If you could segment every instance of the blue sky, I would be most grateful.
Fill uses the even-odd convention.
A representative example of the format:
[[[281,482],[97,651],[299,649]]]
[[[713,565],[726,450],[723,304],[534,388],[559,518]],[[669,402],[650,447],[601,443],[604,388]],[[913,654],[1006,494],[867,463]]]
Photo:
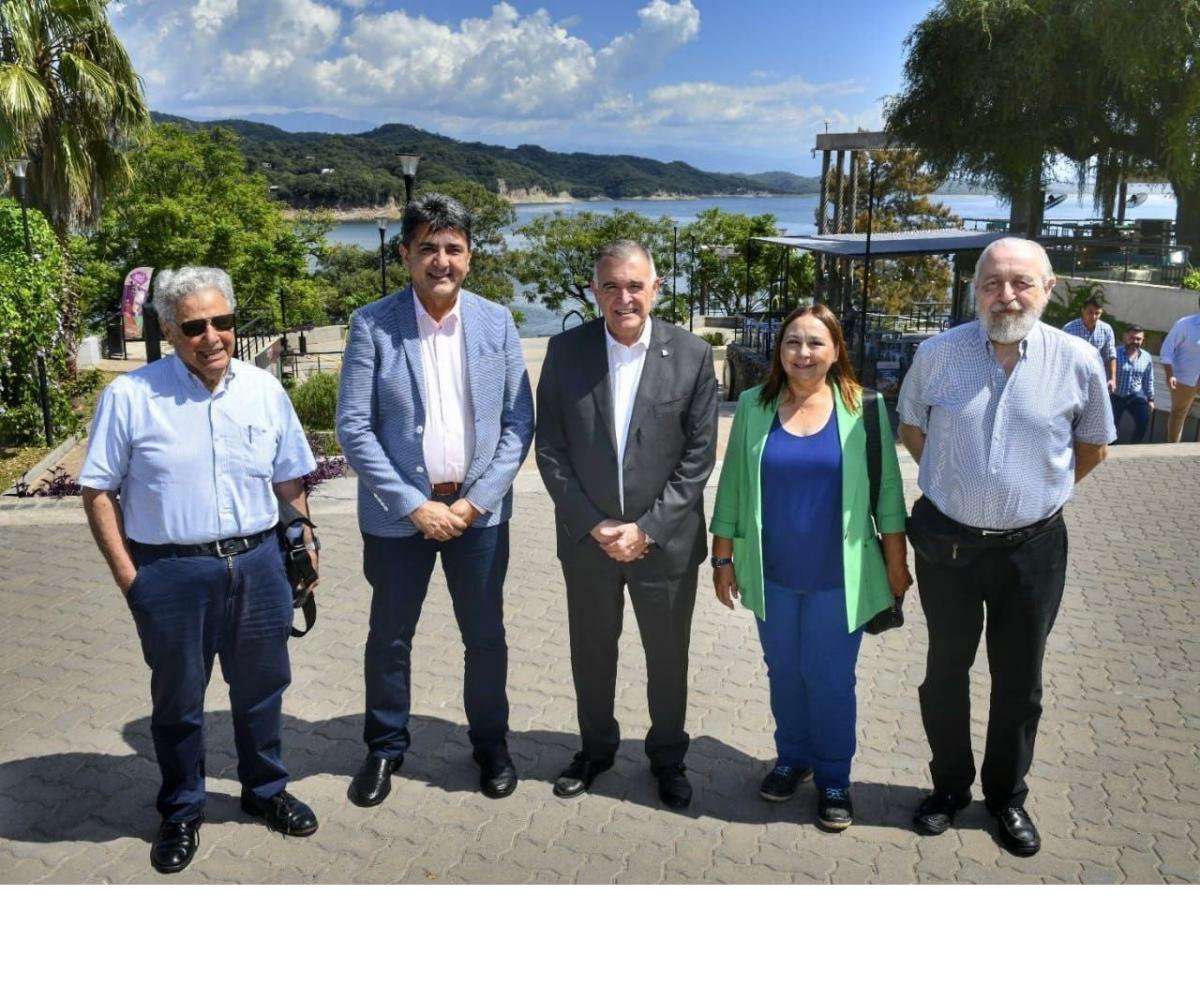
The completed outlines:
[[[200,119],[295,112],[325,113],[372,124],[403,122],[458,138],[504,144],[535,143],[556,150],[638,154],[720,170],[817,172],[810,148],[827,120],[832,130],[879,127],[883,98],[901,87],[904,37],[934,4],[932,0],[542,0],[441,0],[127,0],[110,4],[113,22],[144,80],[152,109]]]

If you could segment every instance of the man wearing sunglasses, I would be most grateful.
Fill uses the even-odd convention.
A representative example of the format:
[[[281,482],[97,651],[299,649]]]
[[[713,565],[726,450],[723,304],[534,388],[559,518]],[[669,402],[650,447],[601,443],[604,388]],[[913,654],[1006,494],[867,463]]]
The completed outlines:
[[[373,590],[364,658],[366,756],[349,786],[348,797],[357,807],[372,808],[384,800],[409,748],[411,645],[434,565],[440,555],[464,647],[464,705],[483,795],[498,799],[512,794],[518,778],[508,751],[507,649],[502,606],[509,552],[508,523],[512,510],[512,483],[533,439],[533,402],[520,343],[511,314],[503,307],[462,289],[471,260],[471,215],[460,203],[445,195],[429,194],[407,206],[402,222],[400,254],[410,276],[411,286],[353,312],[341,374],[337,416],[338,439],[358,477],[358,518],[363,537],[364,573]]]
[[[187,267],[157,273],[153,306],[175,353],[117,379],[101,394],[81,476],[84,506],[95,539],[131,610],[151,675],[151,730],[162,781],[156,804],[163,820],[151,851],[151,864],[162,874],[186,869],[197,850],[205,796],[203,699],[216,655],[228,685],[243,809],[285,835],[310,836],[319,826],[312,811],[285,790],[289,775],[281,756],[281,699],[291,677],[287,644],[292,624],[292,596],[277,535],[278,498],[307,513],[302,477],[316,465],[288,397],[272,374],[233,358],[235,301],[229,275],[214,268]]]

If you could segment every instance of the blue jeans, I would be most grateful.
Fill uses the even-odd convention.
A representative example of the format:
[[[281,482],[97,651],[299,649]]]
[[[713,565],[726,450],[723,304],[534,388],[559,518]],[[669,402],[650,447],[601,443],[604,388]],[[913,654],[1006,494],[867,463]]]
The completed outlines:
[[[855,667],[863,630],[847,633],[844,588],[800,594],[769,581],[764,585],[767,621],[756,620],[768,670],[771,708],[776,723],[775,742],[781,764],[813,768],[816,787],[849,787],[851,762],[856,746],[856,722]]]
[[[508,727],[508,704],[506,694],[507,648],[503,617],[503,585],[509,558],[509,523],[486,527],[471,527],[459,537],[441,543],[418,534],[399,538],[380,537],[364,533],[364,573],[373,590],[368,637],[365,652],[366,713],[363,738],[372,754],[393,759],[409,749],[410,686],[412,641],[435,562],[439,553],[465,649],[464,706],[477,761],[505,752]]]
[[[139,571],[125,598],[134,617],[146,662],[151,670],[151,732],[162,780],[156,806],[165,820],[182,821],[200,818],[205,800],[204,694],[211,675],[215,655],[219,654],[222,674],[228,684],[239,777],[243,789],[266,799],[285,789],[289,775],[281,759],[281,695],[291,681],[287,647],[294,609],[278,540],[273,534],[252,550],[230,558],[155,556],[154,549],[133,544],[131,553]]]
[[[1150,421],[1150,414],[1148,401],[1144,397],[1132,395],[1128,396],[1121,396],[1111,395],[1111,401],[1115,427],[1119,430],[1122,415],[1126,412],[1130,413],[1134,421],[1134,432],[1130,443],[1137,444],[1142,442],[1147,432]]]

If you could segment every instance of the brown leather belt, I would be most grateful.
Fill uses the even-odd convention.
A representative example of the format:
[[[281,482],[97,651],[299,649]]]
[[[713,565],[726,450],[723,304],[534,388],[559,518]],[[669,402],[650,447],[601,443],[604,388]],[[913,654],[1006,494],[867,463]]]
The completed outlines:
[[[441,496],[448,496],[455,495],[460,491],[462,487],[461,483],[453,482],[432,483],[432,491],[434,495]]]

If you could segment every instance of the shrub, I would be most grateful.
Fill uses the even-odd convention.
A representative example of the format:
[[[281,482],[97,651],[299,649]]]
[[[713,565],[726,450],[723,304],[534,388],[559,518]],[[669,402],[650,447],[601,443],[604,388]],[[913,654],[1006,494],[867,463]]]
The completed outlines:
[[[311,376],[291,389],[290,396],[300,421],[306,430],[329,431],[334,430],[339,378],[337,374],[321,373]]]
[[[61,249],[43,214],[35,209],[27,210],[32,256],[26,254],[20,206],[10,201],[0,201],[0,444],[39,445],[44,439],[36,358],[39,350],[45,353],[51,416],[57,438],[72,434],[80,422],[72,407],[67,385],[73,376],[69,363],[75,344],[68,318],[63,317],[74,307],[67,285],[67,269]]]
[[[714,347],[726,345],[724,333],[717,331],[705,332],[701,337]]]
[[[1191,268],[1182,280],[1182,287],[1191,290],[1200,290],[1200,269]]]

